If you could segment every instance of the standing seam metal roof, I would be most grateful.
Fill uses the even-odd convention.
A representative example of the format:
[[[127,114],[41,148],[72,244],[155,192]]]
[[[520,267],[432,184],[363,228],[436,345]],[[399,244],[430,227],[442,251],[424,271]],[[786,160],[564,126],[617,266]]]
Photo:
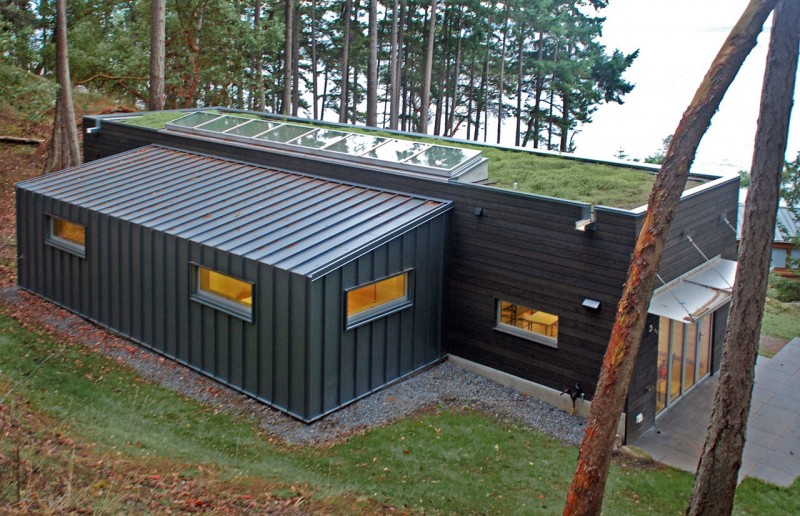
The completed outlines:
[[[349,259],[451,208],[451,202],[356,185],[158,146],[152,145],[20,183],[18,187],[159,231],[298,273],[313,276]]]

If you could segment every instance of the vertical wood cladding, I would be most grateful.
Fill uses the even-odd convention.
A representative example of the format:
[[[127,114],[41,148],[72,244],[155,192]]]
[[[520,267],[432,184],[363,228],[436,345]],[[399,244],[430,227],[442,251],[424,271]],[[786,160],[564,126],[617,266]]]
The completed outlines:
[[[574,230],[575,222],[585,217],[583,204],[458,183],[451,183],[389,173],[377,173],[350,166],[300,158],[257,149],[104,122],[100,131],[85,136],[84,145],[86,161],[153,143],[317,175],[329,178],[436,197],[454,201],[450,234],[449,282],[445,292],[443,331],[448,352],[559,390],[579,381],[591,400],[627,273],[630,258],[644,214],[598,207],[596,229],[585,233]],[[682,199],[670,233],[660,271],[661,278],[668,282],[705,261],[684,237],[687,233],[709,258],[719,254],[731,259],[735,254],[735,234],[720,221],[722,213],[735,225],[738,182],[732,181],[705,189]],[[382,326],[369,329],[392,335],[386,349],[376,352],[362,349],[355,333],[341,350],[334,349],[329,337],[322,337],[326,356],[332,359],[311,368],[323,371],[321,400],[313,400],[324,407],[368,387],[367,377],[341,378],[338,384],[342,392],[334,396],[329,387],[336,363],[352,363],[358,372],[363,363],[370,375],[384,375],[378,366],[384,355],[399,351],[402,368],[413,367],[426,352],[414,351],[414,364],[406,363],[405,346],[413,346],[413,339],[399,329],[409,324],[402,312],[398,318],[387,319]],[[497,300],[506,299],[560,316],[558,345],[556,349],[495,330]],[[636,381],[645,385],[649,367],[655,375],[654,346],[647,338],[638,359],[648,365],[637,368],[643,376]],[[629,409],[649,402],[650,392],[631,396]],[[581,307],[584,297],[600,301],[601,309],[595,312]],[[328,336],[330,320],[312,322],[311,327],[322,327]],[[345,278],[326,277],[324,282],[343,282]],[[481,217],[473,214],[476,207],[483,208]],[[328,296],[327,289],[315,295]]]

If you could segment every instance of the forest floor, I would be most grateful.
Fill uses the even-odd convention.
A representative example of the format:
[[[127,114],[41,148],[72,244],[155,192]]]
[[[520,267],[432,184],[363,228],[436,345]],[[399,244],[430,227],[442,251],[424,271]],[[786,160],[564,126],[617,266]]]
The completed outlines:
[[[322,446],[291,446],[258,428],[252,420],[222,413],[212,404],[200,403],[143,379],[126,365],[92,349],[79,334],[67,337],[56,326],[44,324],[25,310],[41,310],[39,299],[0,310],[0,435],[0,511],[17,513],[90,512],[356,513],[417,512],[528,512],[559,514],[578,450],[524,427],[472,409],[434,406],[408,418]],[[643,460],[619,458],[611,473],[604,507],[611,513],[640,514],[673,514],[681,511],[691,489],[692,476]],[[0,290],[16,284],[14,183],[40,174],[44,157],[35,146],[0,144]],[[737,491],[737,512],[748,514],[800,513],[800,482],[785,490],[748,478]],[[47,128],[32,126],[23,130],[26,136],[45,137]],[[84,322],[92,336],[98,331],[108,339],[123,340]],[[6,129],[0,116],[0,134],[15,135]]]

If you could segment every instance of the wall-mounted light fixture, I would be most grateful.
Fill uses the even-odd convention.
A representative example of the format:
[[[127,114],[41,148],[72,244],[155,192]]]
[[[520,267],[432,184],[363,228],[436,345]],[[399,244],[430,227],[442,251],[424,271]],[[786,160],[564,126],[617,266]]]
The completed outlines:
[[[600,309],[600,302],[597,300],[592,299],[588,298],[585,298],[582,303],[582,306],[590,310],[596,311]]]
[[[480,217],[483,215],[483,208],[481,207],[475,207],[473,213],[475,216]]]

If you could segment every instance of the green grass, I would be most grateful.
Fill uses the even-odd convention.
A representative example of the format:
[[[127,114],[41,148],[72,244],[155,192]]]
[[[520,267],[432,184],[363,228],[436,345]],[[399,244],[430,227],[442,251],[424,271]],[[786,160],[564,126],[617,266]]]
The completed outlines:
[[[789,303],[783,303],[775,299],[770,297],[767,301],[762,322],[762,334],[788,339],[800,336],[800,307]]]
[[[409,419],[353,437],[348,442],[330,447],[292,447],[271,442],[252,421],[237,419],[139,378],[132,370],[86,348],[71,346],[20,327],[17,322],[0,315],[0,400],[13,387],[13,397],[56,420],[59,433],[88,444],[92,449],[154,463],[169,460],[217,471],[221,478],[251,477],[278,481],[288,495],[294,485],[306,486],[312,497],[327,500],[340,498],[345,507],[355,496],[409,511],[560,514],[577,456],[576,447],[564,446],[534,430],[500,422],[479,412],[434,409]],[[610,474],[604,508],[607,514],[675,514],[681,512],[691,489],[692,475],[667,468],[630,469],[614,466]],[[746,514],[800,513],[800,482],[789,489],[774,488],[747,479],[739,489],[737,510]],[[8,451],[8,443],[0,443],[0,450]]]
[[[498,188],[513,189],[515,184],[518,191],[583,202],[629,209],[646,204],[655,176],[645,171],[572,159],[537,155],[532,153],[454,142],[446,142],[451,146],[482,150],[484,157],[489,158],[489,178]],[[155,112],[132,118],[127,123],[143,127],[162,129],[166,123],[184,114],[172,112]],[[425,142],[443,144],[438,140],[431,138],[414,138],[354,126],[347,131]],[[259,118],[255,115],[244,113],[230,113],[236,116]],[[687,189],[699,185],[699,181],[691,180],[687,185]]]

